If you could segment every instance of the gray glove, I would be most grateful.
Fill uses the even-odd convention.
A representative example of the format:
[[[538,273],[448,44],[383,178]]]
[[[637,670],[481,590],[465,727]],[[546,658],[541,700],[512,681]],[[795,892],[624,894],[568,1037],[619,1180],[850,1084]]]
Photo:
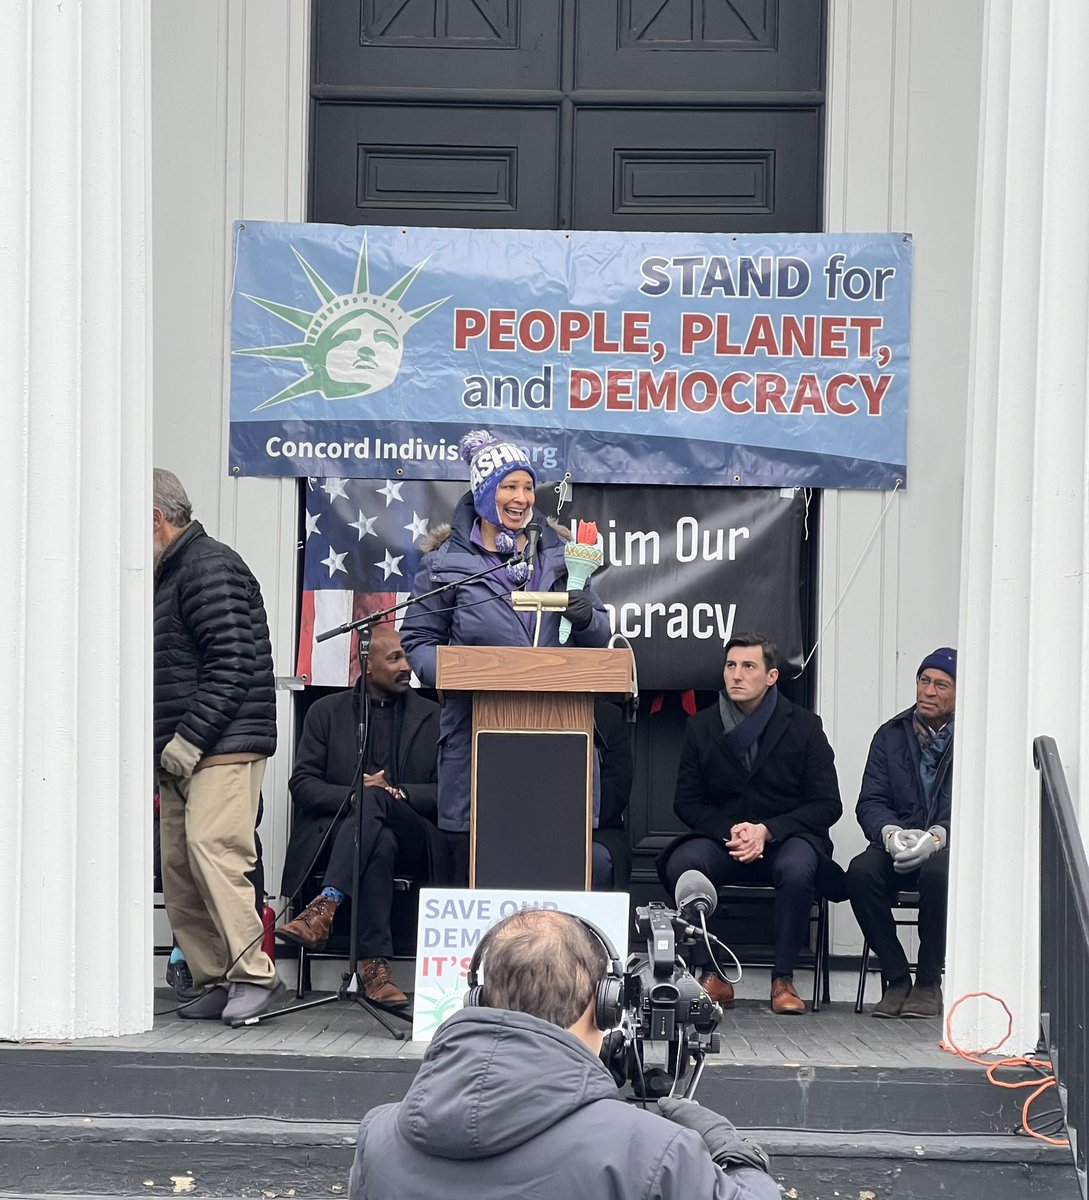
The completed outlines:
[[[887,853],[892,856],[906,848],[908,844],[903,837],[904,830],[901,826],[890,824],[882,827],[881,834],[884,847]]]
[[[912,845],[896,854],[893,861],[894,871],[902,874],[917,871],[929,857],[945,846],[947,838],[943,827],[936,826],[928,831],[907,831],[918,835]]]
[[[703,1108],[695,1101],[666,1097],[658,1101],[660,1113],[671,1121],[699,1133],[706,1145],[714,1162],[723,1169],[747,1167],[770,1173],[770,1163],[767,1155],[757,1143],[744,1139],[727,1118]]]
[[[160,763],[164,771],[173,776],[184,779],[190,779],[204,752],[180,735],[176,733],[162,751]]]

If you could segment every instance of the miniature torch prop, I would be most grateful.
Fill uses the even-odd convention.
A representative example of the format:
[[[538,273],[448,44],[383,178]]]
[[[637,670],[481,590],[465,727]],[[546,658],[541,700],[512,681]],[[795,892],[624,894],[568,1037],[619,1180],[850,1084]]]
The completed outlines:
[[[564,555],[568,576],[567,591],[584,590],[589,576],[604,563],[603,542],[599,536],[596,523],[582,521],[576,523],[574,539],[565,546]],[[559,630],[559,644],[564,645],[568,642],[572,629],[570,621],[561,616]]]

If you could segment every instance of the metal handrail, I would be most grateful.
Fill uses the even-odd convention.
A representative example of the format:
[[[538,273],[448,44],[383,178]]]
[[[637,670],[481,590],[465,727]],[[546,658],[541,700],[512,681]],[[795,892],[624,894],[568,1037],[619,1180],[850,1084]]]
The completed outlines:
[[[1089,1040],[1086,1028],[1086,982],[1089,977],[1089,863],[1055,740],[1042,735],[1033,741],[1034,766],[1040,771],[1040,991],[1041,1037],[1047,1047],[1058,1083],[1076,1168],[1083,1196],[1087,1195],[1086,1151],[1089,1144]]]

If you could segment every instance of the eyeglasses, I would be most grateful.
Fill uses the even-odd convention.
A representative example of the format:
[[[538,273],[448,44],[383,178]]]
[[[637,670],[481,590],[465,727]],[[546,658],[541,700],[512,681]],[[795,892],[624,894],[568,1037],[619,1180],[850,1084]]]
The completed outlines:
[[[950,691],[955,687],[955,683],[945,680],[937,680],[925,675],[918,677],[917,683],[920,687],[927,688],[933,687],[935,691],[942,693],[946,693]]]

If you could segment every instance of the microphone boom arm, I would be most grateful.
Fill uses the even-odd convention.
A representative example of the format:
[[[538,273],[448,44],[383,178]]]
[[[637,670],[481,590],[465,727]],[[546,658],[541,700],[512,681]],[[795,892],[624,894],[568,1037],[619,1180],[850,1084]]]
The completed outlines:
[[[418,602],[453,590],[460,586],[493,573],[508,566],[507,560],[501,562],[458,580],[454,580],[417,596],[411,596],[406,600],[326,630],[315,636],[315,642],[323,642],[332,638],[379,622],[386,617],[404,609]]]

